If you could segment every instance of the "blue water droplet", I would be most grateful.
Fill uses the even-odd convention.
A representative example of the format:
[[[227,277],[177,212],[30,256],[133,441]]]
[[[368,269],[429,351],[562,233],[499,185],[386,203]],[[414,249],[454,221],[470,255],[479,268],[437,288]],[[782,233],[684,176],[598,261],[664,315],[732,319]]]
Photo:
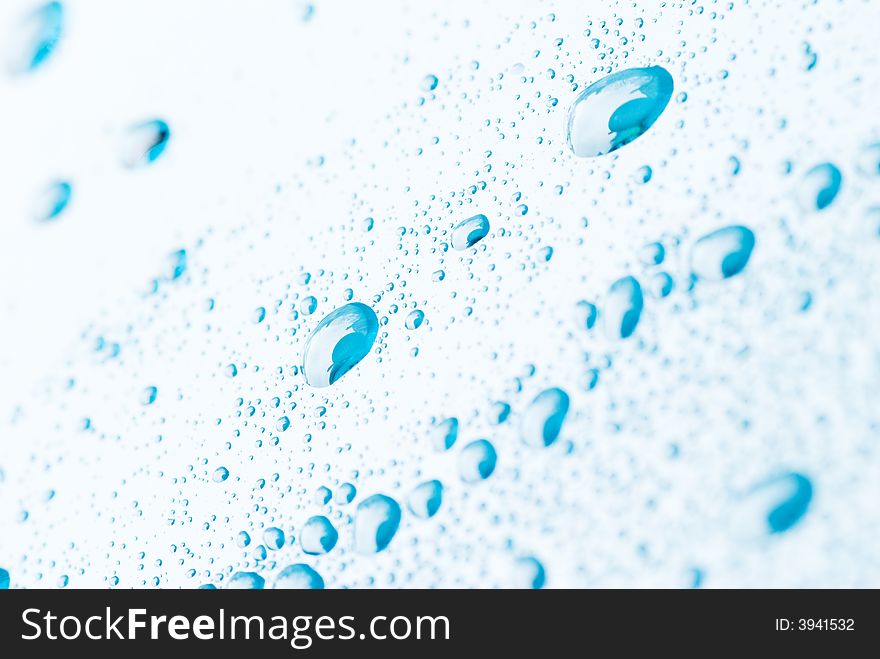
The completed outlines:
[[[517,581],[523,587],[533,589],[541,589],[545,585],[546,577],[544,568],[540,561],[530,555],[517,560],[516,565],[516,570],[518,577]]]
[[[503,401],[496,401],[491,404],[489,412],[489,421],[494,425],[498,425],[504,423],[508,418],[511,412],[511,406],[507,403]]]
[[[436,89],[438,85],[439,81],[438,76],[431,74],[427,74],[423,79],[420,86],[423,91],[432,91]]]
[[[432,425],[430,432],[431,445],[438,451],[445,451],[452,447],[456,441],[458,436],[459,423],[457,418],[452,417],[445,419],[436,421]]]
[[[36,70],[46,63],[55,51],[64,31],[65,11],[61,2],[49,2],[26,15],[17,28],[13,37],[15,42],[11,70],[15,74],[23,73]]]
[[[653,66],[645,68],[633,68],[613,73],[588,86],[576,98],[568,111],[566,132],[568,145],[577,157],[592,157],[606,155],[633,141],[646,132],[663,112],[672,96],[673,78],[663,67]]]
[[[497,454],[493,445],[487,439],[480,439],[472,442],[463,447],[459,456],[459,473],[462,480],[467,483],[474,483],[489,478],[495,469],[497,461]]]
[[[867,176],[877,177],[880,176],[880,142],[868,144],[868,145],[861,149],[857,159],[857,168],[859,172]]]
[[[647,183],[651,180],[653,175],[653,171],[651,167],[645,164],[636,171],[635,178],[636,182],[643,184]]]
[[[804,209],[821,211],[829,207],[839,194],[842,184],[842,174],[838,167],[831,163],[822,163],[813,167],[805,173],[800,185],[799,196],[800,202]]]
[[[484,238],[488,233],[490,229],[490,224],[488,218],[482,214],[478,214],[462,221],[453,228],[451,238],[452,247],[457,250],[464,250],[472,246]]]
[[[603,315],[605,331],[610,338],[628,338],[633,334],[639,322],[643,307],[643,296],[640,284],[633,276],[627,276],[616,281],[611,286],[606,297]]]
[[[0,567],[0,590],[9,589],[11,581],[10,574],[6,569]]]
[[[716,281],[737,275],[745,268],[749,260],[755,244],[755,238],[753,232],[746,227],[735,225],[713,231],[696,241],[691,252],[691,270],[695,278]]]
[[[56,181],[45,188],[40,195],[37,204],[34,214],[36,220],[42,222],[47,222],[56,219],[68,206],[72,193],[72,185],[66,181]]]
[[[662,243],[658,242],[652,242],[643,247],[640,253],[640,258],[643,264],[650,266],[662,264],[665,258],[666,251]]]
[[[133,125],[129,128],[124,138],[123,145],[122,160],[124,165],[129,168],[136,168],[151,164],[159,158],[165,150],[170,137],[170,129],[167,123],[160,119],[153,119]]]
[[[323,318],[310,335],[306,343],[303,354],[303,372],[307,383],[314,387],[326,387],[332,385],[362,360],[370,351],[378,333],[378,318],[371,308],[361,303],[350,303],[338,308]]]
[[[570,400],[566,392],[558,388],[550,388],[539,393],[532,401],[523,415],[521,425],[521,438],[527,445],[535,447],[548,447],[557,440],[569,408]]]
[[[809,478],[804,475],[792,472],[763,483],[756,489],[761,489],[771,487],[779,489],[779,502],[767,513],[767,523],[771,533],[781,533],[787,531],[800,521],[807,511],[813,496],[813,487]]]
[[[285,536],[283,531],[276,527],[271,527],[264,529],[263,538],[265,544],[269,549],[276,550],[280,549],[284,546],[285,540]]]
[[[304,552],[311,555],[325,554],[334,548],[338,539],[338,533],[332,523],[324,516],[313,516],[307,520],[302,529],[300,535],[300,544]]]
[[[354,547],[357,552],[367,554],[379,552],[386,548],[393,538],[399,527],[401,516],[401,510],[399,504],[392,498],[382,494],[375,494],[362,501],[357,508],[354,525]]]
[[[273,589],[324,589],[324,581],[320,574],[307,564],[300,563],[287,566],[277,575],[273,583]]]
[[[595,324],[598,314],[597,308],[593,303],[583,300],[582,300],[577,303],[576,308],[578,323],[579,326],[587,330],[591,329]]]
[[[416,309],[411,312],[407,317],[405,323],[405,327],[409,330],[414,330],[419,328],[422,324],[424,320],[425,316],[424,312],[420,310]]]
[[[310,315],[314,313],[317,309],[318,303],[317,299],[313,296],[307,296],[300,302],[300,311],[305,315]]]
[[[228,581],[226,587],[228,589],[263,589],[265,584],[265,579],[255,572],[240,571],[233,574]]]
[[[154,403],[157,397],[158,391],[157,387],[153,386],[148,386],[143,390],[141,401],[143,405],[149,405]]]
[[[420,484],[413,489],[408,499],[407,505],[410,511],[418,517],[426,519],[435,515],[442,504],[443,486],[439,480],[430,480]]]
[[[356,489],[354,485],[350,483],[342,483],[339,487],[336,494],[335,500],[337,504],[342,505],[350,503],[356,497]]]
[[[228,479],[229,474],[229,470],[225,467],[221,466],[216,469],[213,474],[212,478],[214,482],[222,482]]]
[[[245,531],[240,531],[236,537],[236,543],[238,547],[243,548],[247,547],[251,542],[251,538],[249,534]]]

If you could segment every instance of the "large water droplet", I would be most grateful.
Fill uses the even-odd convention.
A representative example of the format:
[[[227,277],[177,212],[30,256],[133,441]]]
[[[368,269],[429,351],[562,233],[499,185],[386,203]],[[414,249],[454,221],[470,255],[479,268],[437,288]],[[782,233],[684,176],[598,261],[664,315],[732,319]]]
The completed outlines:
[[[64,8],[61,2],[50,2],[27,14],[11,35],[10,71],[16,74],[36,70],[48,60],[55,50],[64,30]]]
[[[165,150],[170,136],[170,129],[167,123],[160,119],[153,119],[131,126],[124,137],[122,148],[122,163],[129,168],[137,168],[151,164],[160,157]]]
[[[490,229],[490,224],[488,219],[484,214],[479,214],[462,221],[452,229],[451,243],[453,248],[457,250],[464,250],[472,246],[484,238],[488,233]]]
[[[320,574],[307,564],[299,563],[287,566],[277,575],[273,583],[273,589],[324,589],[324,581]]]
[[[536,447],[548,447],[556,441],[569,408],[569,397],[566,392],[558,388],[550,388],[538,394],[530,404],[523,416],[521,426],[521,437],[526,444]]]
[[[772,488],[778,497],[777,502],[769,511],[767,515],[767,523],[771,533],[781,533],[787,531],[800,521],[807,511],[813,496],[813,488],[810,479],[801,474],[792,472],[769,480],[756,487],[756,491]]]
[[[226,587],[228,589],[263,589],[265,584],[264,578],[254,572],[239,571],[233,574],[228,581]]]
[[[264,543],[269,549],[278,550],[284,546],[285,542],[285,536],[283,531],[276,527],[270,527],[264,530],[263,537]]]
[[[393,498],[380,494],[376,494],[367,498],[358,505],[354,525],[354,547],[357,552],[366,554],[379,552],[386,548],[396,533],[400,524],[401,512],[399,504]]]
[[[625,339],[633,334],[639,322],[643,306],[643,296],[640,284],[634,277],[628,276],[618,280],[612,284],[605,299],[604,318],[605,333],[611,338]]]
[[[361,361],[370,351],[378,333],[378,318],[371,308],[361,303],[350,303],[336,309],[321,320],[307,340],[303,354],[303,372],[307,383],[314,387],[326,387],[334,383]]]
[[[338,533],[330,521],[324,516],[312,516],[304,525],[300,535],[300,544],[304,552],[311,555],[325,554],[334,548],[338,539]]]
[[[223,482],[228,478],[229,474],[229,470],[225,467],[221,466],[216,469],[213,474],[212,478],[214,482]]]
[[[735,225],[713,231],[696,241],[691,252],[691,270],[694,276],[700,279],[717,281],[733,276],[739,273],[746,267],[755,244],[755,238],[753,232],[746,227]]]
[[[457,418],[453,417],[437,421],[433,424],[429,432],[432,446],[439,451],[447,450],[453,446],[458,436],[459,423]]]
[[[462,480],[468,483],[472,483],[487,479],[494,472],[497,461],[497,454],[493,445],[487,439],[479,439],[468,444],[462,448],[459,458],[459,472]]]
[[[527,556],[517,560],[515,569],[517,574],[517,585],[520,587],[534,589],[540,589],[544,586],[546,579],[544,567],[535,557]]]
[[[443,487],[441,482],[437,480],[431,480],[422,483],[415,487],[408,498],[408,507],[412,513],[418,517],[427,519],[436,514],[442,504]]]
[[[606,155],[633,141],[646,132],[663,112],[672,96],[674,79],[663,67],[653,67],[628,69],[611,74],[588,86],[577,96],[569,110],[567,118],[567,141],[574,154],[581,157],[590,157]]]

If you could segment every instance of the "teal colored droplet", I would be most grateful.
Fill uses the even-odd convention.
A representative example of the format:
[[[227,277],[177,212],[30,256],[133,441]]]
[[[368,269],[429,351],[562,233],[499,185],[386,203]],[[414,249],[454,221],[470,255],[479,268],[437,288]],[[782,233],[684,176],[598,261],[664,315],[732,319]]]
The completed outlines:
[[[430,480],[417,485],[412,491],[408,499],[407,504],[410,511],[418,517],[426,519],[435,515],[441,506],[443,493],[443,486],[441,482],[437,480]]]
[[[570,400],[566,392],[558,388],[550,388],[539,393],[532,401],[522,416],[521,427],[521,437],[524,443],[530,446],[543,448],[552,445],[558,438],[569,408]]]
[[[332,550],[336,545],[338,538],[338,533],[333,525],[327,517],[323,516],[313,516],[307,520],[302,529],[300,535],[300,545],[306,554],[315,555],[324,554]]]
[[[156,161],[165,152],[170,136],[170,126],[162,119],[152,119],[130,126],[124,137],[122,160],[124,165],[129,168],[136,168],[148,165]]]
[[[832,204],[839,194],[842,184],[842,174],[839,168],[831,163],[822,163],[813,167],[805,173],[800,183],[799,198],[803,207],[808,210],[824,210]]]
[[[643,296],[640,284],[634,277],[628,276],[618,280],[611,285],[605,300],[605,305],[603,310],[605,331],[610,338],[626,339],[634,333],[640,319],[643,307]]]
[[[717,281],[737,275],[745,268],[751,256],[755,243],[755,237],[752,231],[746,227],[735,225],[713,231],[697,240],[692,249],[691,256],[691,269],[693,276],[699,279]]]
[[[484,238],[489,233],[490,225],[488,218],[485,215],[479,214],[464,220],[455,226],[452,231],[451,240],[452,247],[457,250],[464,250],[472,246]]]
[[[279,572],[273,583],[273,589],[324,589],[325,586],[324,581],[320,574],[307,564],[299,563],[289,565]]]
[[[306,342],[303,354],[303,373],[308,384],[314,387],[327,387],[336,382],[369,354],[378,333],[378,320],[374,311],[369,307],[361,303],[349,303],[331,312],[318,323]]]
[[[480,439],[470,443],[463,447],[459,456],[459,473],[462,480],[467,483],[475,483],[489,478],[494,471],[497,463],[497,454],[493,445],[487,439]]]
[[[385,549],[391,541],[398,530],[401,518],[401,510],[399,504],[391,497],[381,494],[375,494],[362,501],[357,508],[354,525],[354,547],[357,552],[364,554],[369,554],[379,552]]]
[[[226,585],[226,589],[263,589],[265,584],[265,579],[255,572],[240,571],[233,574],[229,579]]]

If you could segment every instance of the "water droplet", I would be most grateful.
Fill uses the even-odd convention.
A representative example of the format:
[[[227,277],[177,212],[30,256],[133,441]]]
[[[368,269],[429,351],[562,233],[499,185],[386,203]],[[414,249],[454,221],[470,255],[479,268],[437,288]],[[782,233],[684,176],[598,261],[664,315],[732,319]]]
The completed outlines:
[[[624,339],[630,337],[634,332],[639,322],[643,307],[643,296],[640,284],[634,277],[628,276],[620,279],[612,284],[606,296],[603,316],[605,331],[610,338],[617,338]]]
[[[439,81],[438,76],[431,74],[427,74],[423,79],[420,86],[423,91],[432,91],[436,89],[438,85]]]
[[[0,590],[4,590],[9,589],[11,580],[10,578],[10,574],[5,568],[0,568]]]
[[[643,184],[647,183],[651,180],[653,175],[653,171],[651,167],[645,164],[636,171],[635,178],[636,182]]]
[[[456,441],[458,436],[459,423],[457,418],[453,417],[437,421],[433,424],[429,433],[432,446],[439,451],[445,451],[452,447]]]
[[[434,516],[442,504],[443,487],[441,482],[437,480],[431,480],[422,483],[415,487],[408,498],[408,507],[411,512],[418,517],[426,519]]]
[[[300,306],[300,311],[305,315],[310,315],[314,313],[317,309],[318,303],[317,299],[313,296],[307,296],[301,301]]]
[[[320,574],[307,564],[299,563],[290,565],[284,568],[276,577],[273,584],[273,589],[324,589],[324,581]]]
[[[842,175],[839,169],[832,163],[823,163],[813,167],[805,173],[801,182],[798,196],[801,206],[806,210],[823,210],[830,206],[836,198],[841,188],[842,182]]]
[[[13,42],[11,55],[10,68],[12,73],[17,74],[33,71],[41,67],[48,60],[55,50],[64,30],[65,12],[61,2],[49,2],[26,15],[11,36]]]
[[[646,132],[664,111],[672,95],[673,79],[663,67],[653,66],[646,68],[634,68],[613,73],[586,87],[577,97],[572,104],[567,117],[567,140],[569,146],[577,157],[594,157],[608,154],[633,141]]]
[[[857,159],[857,168],[859,172],[867,176],[880,176],[880,142],[867,145],[861,150]]]
[[[34,216],[37,221],[46,222],[56,219],[65,209],[68,205],[72,194],[72,187],[70,183],[65,181],[56,181],[45,188],[39,196],[36,207],[34,212]]]
[[[263,589],[265,584],[264,578],[254,572],[239,571],[232,575],[226,585],[226,589]]]
[[[662,243],[658,242],[654,242],[648,244],[643,247],[640,253],[640,258],[643,264],[650,266],[655,265],[659,265],[663,263],[665,256],[665,249]]]
[[[229,474],[229,470],[225,467],[221,466],[216,469],[213,474],[212,478],[214,482],[222,482],[228,479]]]
[[[451,242],[453,248],[457,250],[464,250],[472,246],[484,238],[488,233],[490,229],[490,224],[488,219],[485,215],[479,214],[464,220],[454,227],[452,231]]]
[[[336,309],[321,320],[307,340],[303,354],[303,372],[307,383],[314,387],[326,387],[336,382],[363,359],[370,351],[378,333],[378,319],[371,308],[361,303],[350,303]]]
[[[269,549],[276,550],[280,549],[284,546],[285,540],[285,536],[283,531],[276,527],[271,527],[264,529],[263,538],[265,544]]]
[[[251,542],[251,538],[249,534],[245,531],[240,531],[236,537],[236,543],[239,548],[244,548],[248,546]]]
[[[691,270],[694,276],[700,279],[716,281],[731,277],[739,273],[746,267],[755,244],[755,238],[753,232],[746,227],[735,225],[713,231],[696,241],[691,252]]]
[[[401,510],[399,504],[392,498],[382,494],[376,494],[367,498],[358,505],[354,524],[354,547],[357,552],[365,554],[380,552],[388,546],[398,529],[401,517]]]
[[[160,119],[153,119],[131,126],[124,137],[123,143],[122,160],[124,165],[129,168],[136,168],[148,165],[157,160],[165,150],[170,136],[170,129],[167,123]]]
[[[490,406],[489,415],[490,424],[497,425],[504,423],[508,418],[511,411],[511,407],[508,403],[501,401],[496,401]]]
[[[411,312],[407,317],[405,323],[405,327],[409,330],[414,330],[420,327],[424,321],[425,315],[423,311],[416,309]]]
[[[488,478],[494,472],[497,461],[497,454],[493,445],[487,439],[480,439],[472,442],[463,447],[459,456],[459,472],[463,481],[467,483],[474,483]]]
[[[521,428],[521,438],[527,445],[535,447],[548,447],[557,440],[569,408],[570,400],[566,392],[558,388],[550,388],[539,393],[532,401],[522,417]]]
[[[541,589],[545,584],[546,579],[544,567],[535,557],[528,556],[518,559],[516,563],[517,582],[520,587],[534,589]]]
[[[143,405],[149,405],[154,403],[157,397],[158,389],[154,386],[149,386],[144,389],[142,394],[141,401]]]
[[[356,497],[356,489],[354,485],[350,483],[342,483],[337,491],[335,500],[337,504],[342,505],[350,503]]]
[[[597,307],[592,303],[584,300],[577,302],[576,309],[578,322],[578,326],[588,330],[592,329],[595,324],[598,314]]]
[[[286,416],[282,416],[277,419],[276,424],[276,430],[279,432],[283,432],[287,430],[290,426],[290,419]]]
[[[311,555],[325,554],[334,548],[338,539],[338,533],[330,521],[324,516],[313,516],[307,520],[300,534],[300,544],[304,552]]]
[[[757,486],[755,490],[763,490],[771,488],[778,497],[777,502],[767,514],[767,523],[771,533],[781,533],[787,531],[800,521],[807,511],[813,496],[813,487],[810,479],[801,474],[792,472],[772,479]]]

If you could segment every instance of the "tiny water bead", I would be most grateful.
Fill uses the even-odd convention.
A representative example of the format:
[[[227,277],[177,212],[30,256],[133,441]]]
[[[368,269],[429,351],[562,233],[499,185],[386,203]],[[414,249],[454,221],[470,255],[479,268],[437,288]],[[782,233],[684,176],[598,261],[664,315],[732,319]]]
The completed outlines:
[[[566,392],[558,388],[550,388],[539,393],[532,401],[523,415],[521,425],[521,438],[527,445],[541,448],[549,446],[557,440],[569,408],[570,400]]]
[[[422,324],[424,320],[425,316],[424,312],[420,310],[416,309],[411,312],[407,317],[405,323],[406,329],[410,330],[414,330],[419,328]]]
[[[443,486],[441,482],[437,480],[430,480],[420,484],[413,489],[408,499],[407,504],[410,511],[418,517],[425,519],[429,518],[435,515],[441,506],[443,493]]]
[[[435,90],[438,86],[439,80],[437,76],[432,74],[427,74],[423,79],[420,86],[422,90],[426,92]]]
[[[697,240],[692,248],[690,265],[693,276],[697,278],[712,281],[717,281],[734,276],[742,272],[748,263],[755,245],[755,237],[753,232],[745,226],[733,225],[714,231]]]
[[[17,74],[35,71],[47,62],[55,51],[64,32],[65,18],[65,10],[62,2],[49,2],[26,14],[11,36],[12,48],[10,55],[10,69],[13,74]]]
[[[451,417],[446,419],[435,421],[432,425],[430,431],[431,444],[437,451],[444,451],[450,449],[455,443],[458,437],[459,423],[458,418]]]
[[[659,66],[643,68],[632,68],[610,74],[585,88],[574,100],[567,115],[566,134],[567,143],[574,154],[580,157],[595,157],[608,154],[635,140],[649,130],[662,113],[670,101],[674,86],[672,77],[667,70]]]
[[[398,530],[401,518],[401,510],[399,504],[392,498],[383,494],[375,494],[362,501],[357,508],[354,524],[354,548],[358,553],[367,554],[376,553],[385,549],[391,541]]]
[[[265,579],[255,572],[244,571],[240,571],[233,574],[229,579],[225,587],[228,589],[263,589],[265,585]]]
[[[133,125],[129,128],[124,136],[122,148],[122,163],[129,168],[139,168],[155,162],[164,152],[170,137],[170,128],[164,120],[158,119],[153,119]]]
[[[213,474],[212,478],[214,482],[222,482],[228,479],[229,474],[229,470],[225,467],[220,466],[216,469]]]
[[[325,554],[334,548],[338,539],[338,533],[333,525],[327,517],[323,516],[313,516],[306,521],[300,534],[300,544],[304,552],[311,555]]]
[[[802,207],[806,210],[824,210],[831,205],[839,194],[842,184],[842,175],[840,169],[832,163],[822,163],[813,167],[805,173],[801,181],[798,196]]]
[[[285,543],[285,536],[283,531],[276,527],[271,527],[264,529],[263,538],[265,544],[269,549],[276,550],[281,549]]]
[[[641,287],[638,281],[632,276],[626,276],[614,282],[610,287],[606,296],[603,313],[605,331],[609,338],[620,339],[626,339],[634,333],[641,316],[644,301]]]
[[[301,563],[289,565],[280,571],[273,581],[273,589],[324,589],[324,581],[320,574],[307,564]]]
[[[453,228],[451,238],[452,247],[457,250],[465,250],[472,246],[484,238],[488,233],[490,229],[490,224],[488,218],[482,214],[478,214],[462,221]]]
[[[497,453],[492,443],[485,439],[478,439],[463,447],[459,456],[459,473],[462,480],[467,483],[475,483],[489,478],[495,470],[497,459]]]
[[[158,388],[154,386],[149,386],[144,389],[141,397],[141,401],[143,405],[149,405],[153,404],[156,400],[158,393]]]
[[[314,329],[306,342],[303,354],[303,373],[307,383],[314,387],[326,387],[332,385],[368,355],[378,334],[378,320],[374,311],[369,307],[361,303],[350,303],[336,309],[323,318]]]
[[[34,213],[35,219],[40,222],[48,222],[57,218],[68,207],[72,193],[72,185],[66,181],[56,181],[45,188],[41,193],[38,198]]]
[[[813,488],[811,480],[803,474],[791,472],[766,481],[757,486],[755,490],[771,490],[777,501],[768,512],[766,520],[770,533],[781,533],[787,531],[797,524],[805,516],[813,497]]]

